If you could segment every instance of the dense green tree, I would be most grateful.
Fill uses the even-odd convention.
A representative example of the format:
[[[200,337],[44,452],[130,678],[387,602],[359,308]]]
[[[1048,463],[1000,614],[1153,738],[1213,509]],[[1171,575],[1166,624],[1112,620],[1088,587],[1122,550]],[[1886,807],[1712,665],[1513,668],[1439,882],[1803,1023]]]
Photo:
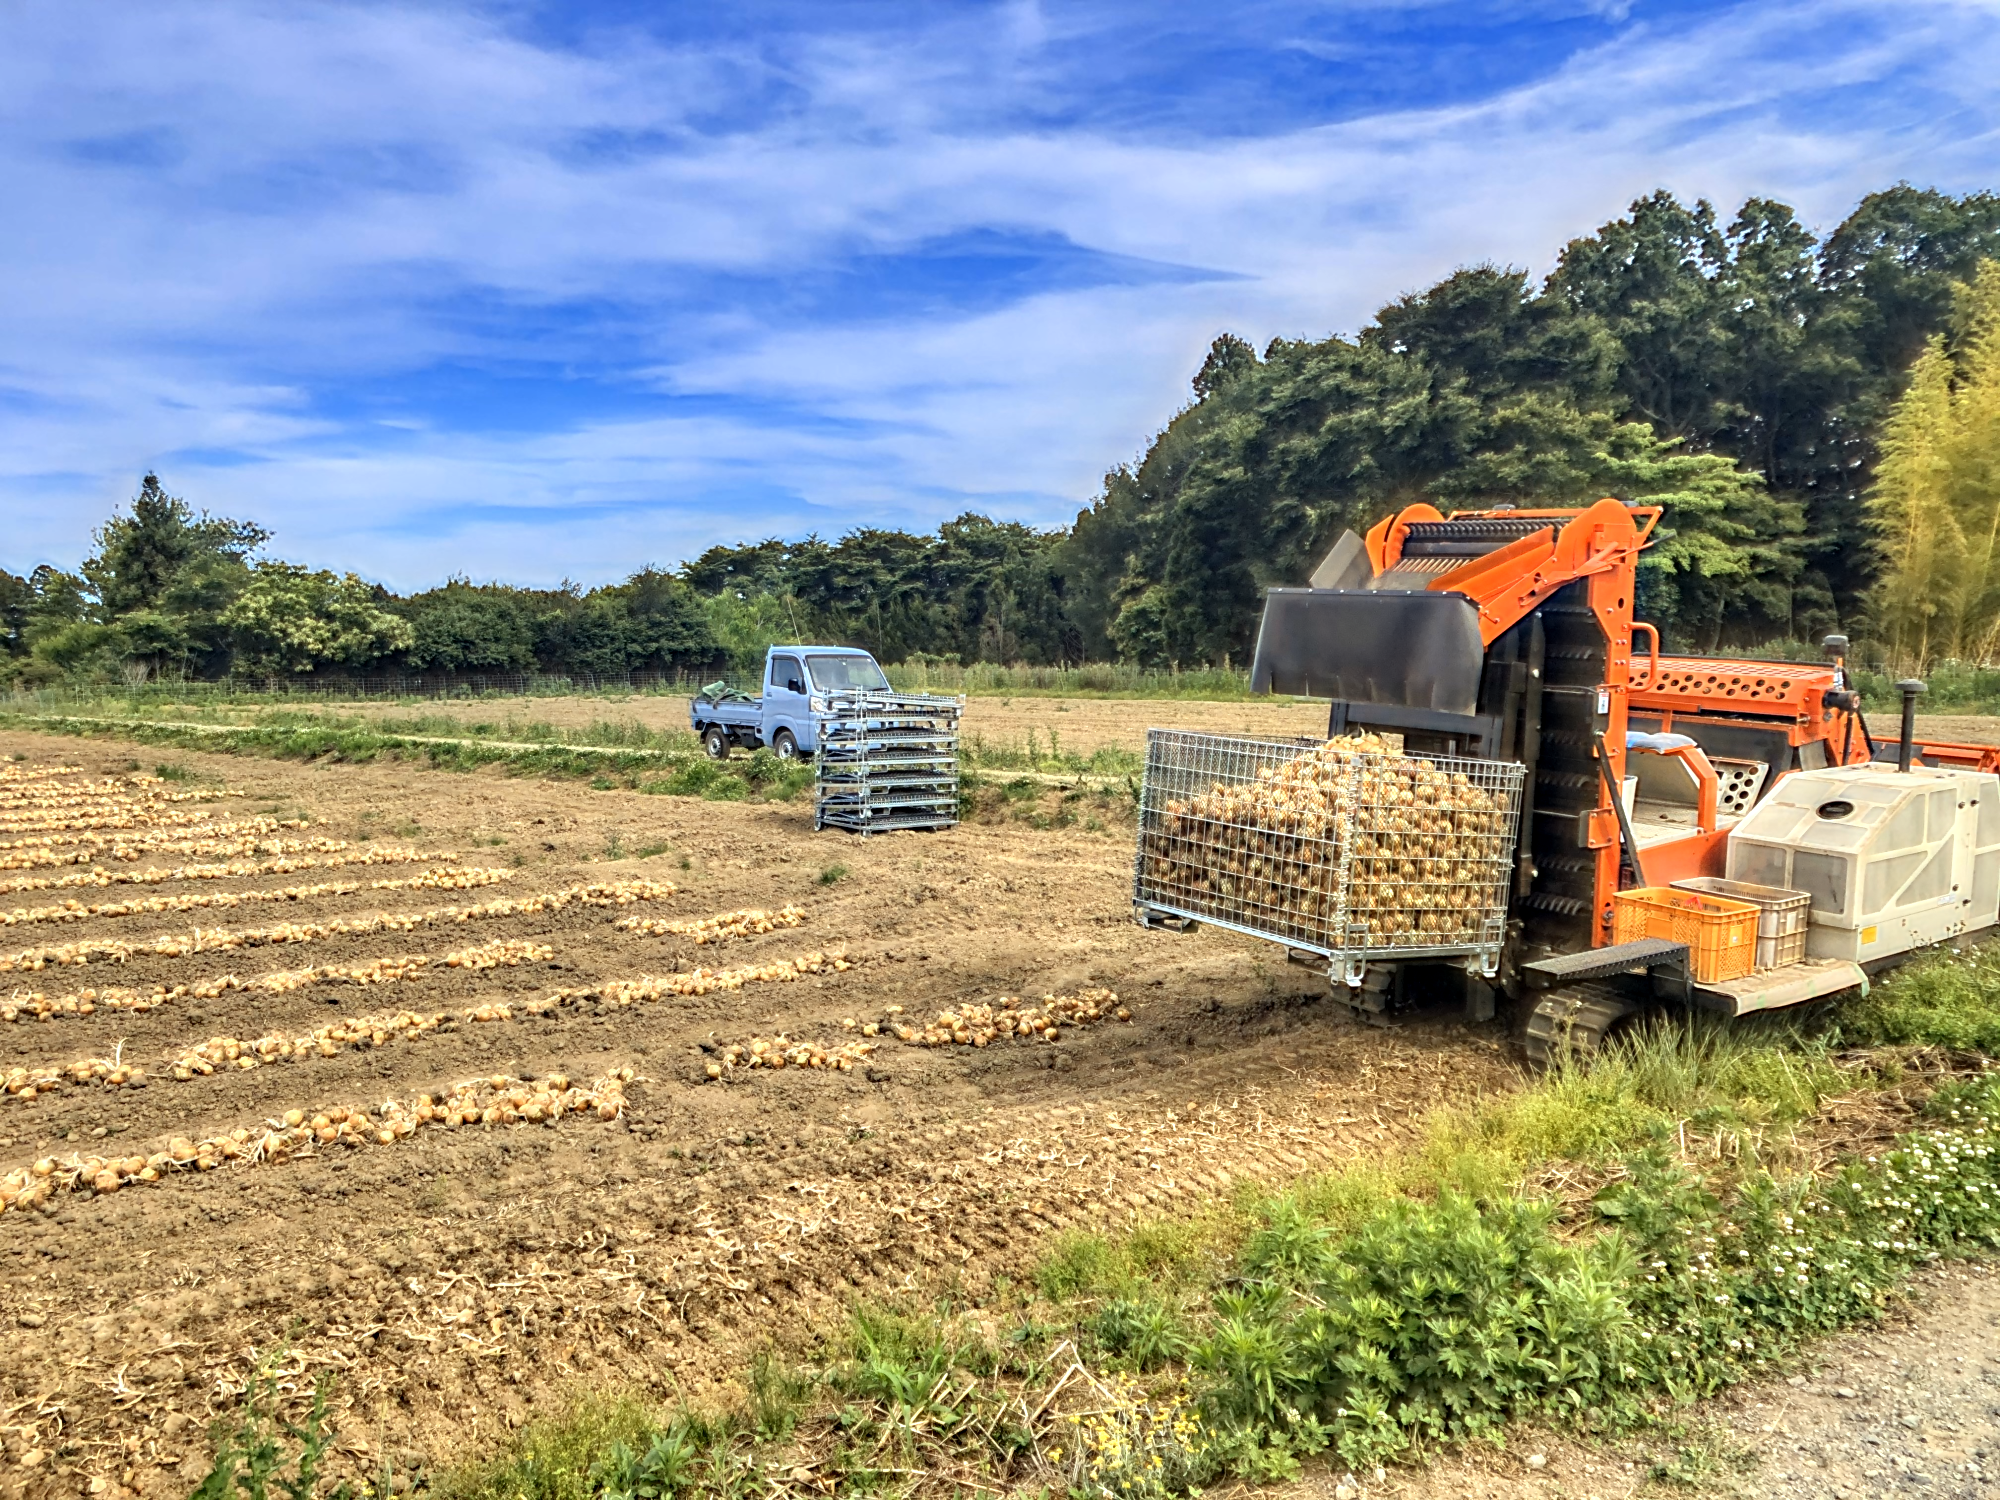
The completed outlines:
[[[250,581],[222,617],[237,637],[240,664],[253,673],[276,675],[305,673],[328,667],[363,668],[409,646],[414,636],[407,621],[385,609],[382,592],[351,573],[343,575],[282,562],[255,564]]]
[[[704,668],[717,657],[718,646],[698,601],[689,587],[674,574],[649,566],[621,583],[597,592],[605,608],[622,616],[626,670],[666,671]]]
[[[833,543],[812,535],[795,544],[772,540],[735,548],[713,547],[683,571],[683,581],[705,599],[710,626],[740,670],[762,654],[762,645],[785,639],[816,639],[860,645],[893,662],[914,654],[956,659],[1052,662],[1080,660],[1084,646],[1069,614],[1067,583],[1059,565],[1061,537],[969,513],[941,526],[934,536],[864,527]]]
[[[271,534],[255,524],[195,513],[184,500],[167,495],[156,474],[147,473],[127,515],[114,514],[95,534],[97,551],[82,564],[82,574],[95,591],[104,614],[113,619],[132,611],[159,608],[178,579],[190,568],[223,559],[241,565]]]
[[[396,610],[411,622],[412,643],[405,652],[406,663],[415,669],[460,672],[516,671],[534,666],[535,622],[524,592],[495,585],[477,586],[457,578],[440,588],[415,595],[399,603]]]
[[[18,656],[25,653],[28,647],[27,634],[35,597],[33,589],[28,580],[0,568],[0,653],[10,656]]]

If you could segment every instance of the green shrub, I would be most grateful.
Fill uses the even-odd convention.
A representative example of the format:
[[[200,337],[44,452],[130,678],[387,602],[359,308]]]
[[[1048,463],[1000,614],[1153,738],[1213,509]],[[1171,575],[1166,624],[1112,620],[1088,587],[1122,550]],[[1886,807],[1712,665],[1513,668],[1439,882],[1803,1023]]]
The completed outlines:
[[[1595,1203],[1595,1235],[1557,1236],[1551,1206],[1511,1197],[1484,1201],[1447,1189],[1433,1203],[1392,1201],[1352,1232],[1334,1233],[1295,1197],[1275,1198],[1244,1246],[1191,1356],[1211,1381],[1206,1407],[1242,1474],[1269,1473],[1284,1457],[1332,1444],[1350,1466],[1377,1463],[1420,1444],[1466,1438],[1524,1415],[1545,1414],[1591,1430],[1633,1422],[1656,1393],[1689,1400],[1742,1380],[1810,1336],[1880,1314],[1887,1290],[1928,1258],[2000,1246],[2000,1073],[1940,1094],[1936,1127],[1819,1182],[1754,1172],[1724,1201],[1657,1146],[1630,1156]]]
[[[279,1415],[277,1386],[268,1361],[251,1376],[233,1427],[229,1422],[218,1423],[214,1431],[215,1456],[209,1473],[191,1493],[190,1500],[268,1500],[276,1494],[294,1500],[355,1500],[362,1492],[349,1482],[329,1483],[322,1470],[336,1437],[328,1418],[328,1401],[334,1378],[329,1372],[316,1381],[311,1407],[302,1422],[295,1423]],[[388,1487],[386,1475],[376,1490],[386,1495]]]
[[[1186,1331],[1176,1311],[1164,1301],[1150,1297],[1118,1297],[1107,1301],[1090,1322],[1089,1329],[1099,1347],[1114,1358],[1124,1359],[1144,1373],[1184,1356],[1189,1346]]]

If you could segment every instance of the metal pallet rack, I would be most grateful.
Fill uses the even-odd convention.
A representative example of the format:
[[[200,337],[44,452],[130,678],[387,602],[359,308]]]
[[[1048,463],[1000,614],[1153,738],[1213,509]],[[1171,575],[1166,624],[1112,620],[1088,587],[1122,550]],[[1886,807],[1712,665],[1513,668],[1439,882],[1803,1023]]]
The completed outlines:
[[[863,834],[900,829],[938,829],[956,825],[959,810],[958,721],[964,700],[944,695],[849,692],[831,694],[819,722],[814,828],[835,827]]]

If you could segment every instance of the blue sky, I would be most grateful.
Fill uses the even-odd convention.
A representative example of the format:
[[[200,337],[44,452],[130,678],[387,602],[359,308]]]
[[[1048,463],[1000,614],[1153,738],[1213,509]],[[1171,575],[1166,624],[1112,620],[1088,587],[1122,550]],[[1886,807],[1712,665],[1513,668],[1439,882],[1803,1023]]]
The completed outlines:
[[[601,582],[723,542],[883,524],[925,529],[968,508],[1048,526],[1066,522],[1175,409],[1214,334],[1313,336],[1358,327],[1382,301],[1473,261],[1547,269],[1557,249],[1660,185],[1730,207],[1751,193],[1780,197],[1828,228],[1864,193],[1902,179],[1956,191],[2000,185],[2000,5],[1993,0],[1421,4],[1421,0],[924,4],[871,0],[346,5],[201,3],[116,9],[21,0],[0,18],[0,566],[75,565],[96,526],[151,467],[196,505],[270,526],[274,552],[413,588],[459,573],[524,583]]]

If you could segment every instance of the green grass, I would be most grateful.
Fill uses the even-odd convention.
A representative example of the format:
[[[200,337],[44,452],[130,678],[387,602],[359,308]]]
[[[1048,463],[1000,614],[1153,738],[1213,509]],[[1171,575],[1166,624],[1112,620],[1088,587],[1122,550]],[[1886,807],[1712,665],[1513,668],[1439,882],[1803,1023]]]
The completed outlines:
[[[1135,787],[1144,769],[1144,754],[1106,745],[1086,754],[1062,748],[1059,731],[1051,728],[1044,733],[1031,728],[1023,741],[1008,743],[993,742],[975,730],[961,737],[961,762],[970,771],[1031,771],[1044,774],[1129,779]]]
[[[1929,1045],[2000,1055],[2000,945],[1990,944],[1961,953],[1941,952],[1920,958],[1870,989],[1869,995],[1844,1002],[1835,1015],[1842,1036],[1859,1044]]]

